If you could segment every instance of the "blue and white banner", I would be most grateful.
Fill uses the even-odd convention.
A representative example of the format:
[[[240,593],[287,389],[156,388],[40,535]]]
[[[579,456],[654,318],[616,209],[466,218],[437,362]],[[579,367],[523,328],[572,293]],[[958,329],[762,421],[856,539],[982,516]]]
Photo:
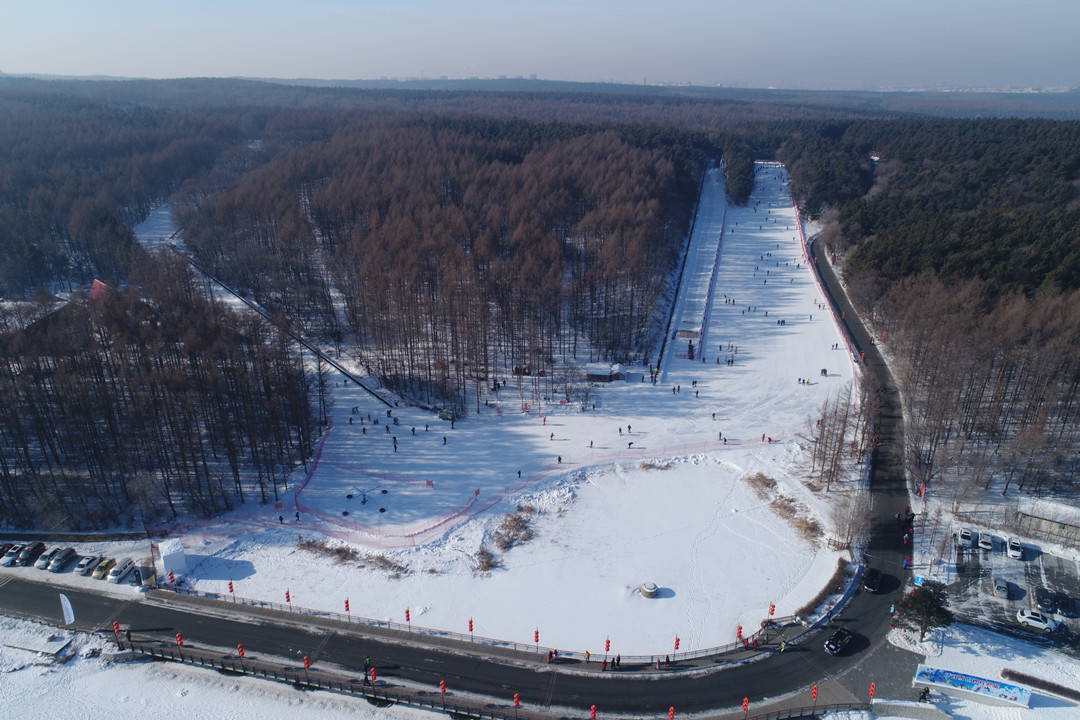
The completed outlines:
[[[979,699],[1002,701],[1024,707],[1029,706],[1032,691],[1028,688],[1004,682],[977,677],[954,671],[935,668],[920,664],[915,675],[915,683],[935,685],[943,690],[952,689],[971,693]]]

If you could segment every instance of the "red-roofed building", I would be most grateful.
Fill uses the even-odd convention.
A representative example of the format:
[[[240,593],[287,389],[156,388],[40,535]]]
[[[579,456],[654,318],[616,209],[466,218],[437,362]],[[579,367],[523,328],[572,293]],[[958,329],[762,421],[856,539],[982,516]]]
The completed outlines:
[[[113,292],[112,288],[99,280],[95,279],[92,284],[89,294],[89,299],[95,301]]]

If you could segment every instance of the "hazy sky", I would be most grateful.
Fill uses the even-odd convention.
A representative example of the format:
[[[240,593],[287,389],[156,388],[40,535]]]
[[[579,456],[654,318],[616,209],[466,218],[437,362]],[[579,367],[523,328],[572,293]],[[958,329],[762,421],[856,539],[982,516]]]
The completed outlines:
[[[812,88],[1080,86],[1080,0],[1001,1],[997,0],[685,0],[290,0],[176,0],[167,4],[144,0],[0,0],[0,72],[143,77],[235,76],[339,79],[530,76],[551,80],[684,83]]]

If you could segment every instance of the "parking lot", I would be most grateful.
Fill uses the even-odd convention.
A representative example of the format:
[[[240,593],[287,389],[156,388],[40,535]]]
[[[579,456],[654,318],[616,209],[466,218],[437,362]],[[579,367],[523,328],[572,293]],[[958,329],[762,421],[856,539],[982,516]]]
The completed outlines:
[[[1066,616],[1080,611],[1077,600],[1080,595],[1080,562],[1046,553],[1040,548],[1029,543],[1023,543],[1023,559],[1010,558],[1006,552],[1006,537],[992,536],[992,549],[980,549],[975,543],[980,535],[973,531],[973,541],[969,548],[956,537],[953,542],[956,573],[949,584],[951,606],[958,620],[1039,635],[1044,633],[1021,626],[1017,619],[1017,611],[1021,609],[1036,610],[1036,592],[1041,588],[1068,596],[1075,611],[1057,612],[1049,616],[1065,625],[1065,644],[1078,652],[1077,637],[1080,632],[1080,620]],[[1000,597],[995,591],[995,580],[1006,581],[1008,597]]]

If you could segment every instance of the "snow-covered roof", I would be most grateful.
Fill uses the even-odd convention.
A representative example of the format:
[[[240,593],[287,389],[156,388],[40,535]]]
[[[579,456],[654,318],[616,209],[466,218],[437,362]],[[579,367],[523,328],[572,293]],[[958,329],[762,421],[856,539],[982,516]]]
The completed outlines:
[[[623,372],[623,366],[618,363],[611,364],[607,363],[588,363],[586,366],[586,373],[589,375],[596,375],[611,376],[619,374]]]

